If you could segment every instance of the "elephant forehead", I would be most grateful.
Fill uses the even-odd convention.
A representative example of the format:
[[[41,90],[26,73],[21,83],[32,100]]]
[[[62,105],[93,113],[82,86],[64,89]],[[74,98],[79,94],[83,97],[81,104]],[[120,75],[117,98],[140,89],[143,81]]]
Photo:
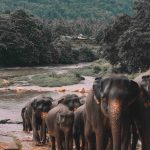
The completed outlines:
[[[60,115],[63,116],[72,116],[74,113],[70,111],[64,111],[66,112],[61,112]]]

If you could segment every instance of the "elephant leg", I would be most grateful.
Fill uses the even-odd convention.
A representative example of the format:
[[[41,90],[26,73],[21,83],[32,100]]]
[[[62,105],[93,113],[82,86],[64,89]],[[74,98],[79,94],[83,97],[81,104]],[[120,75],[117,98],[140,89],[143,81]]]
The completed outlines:
[[[62,135],[60,134],[62,134],[60,130],[56,130],[56,140],[57,146],[57,150],[63,150],[64,140],[65,139],[61,137]]]
[[[25,123],[26,125],[25,120],[23,117],[23,131],[26,131],[26,126]]]
[[[143,131],[141,131],[141,138],[142,146],[142,150],[149,150],[150,148],[150,136],[148,132],[150,131],[145,131],[146,130],[144,129],[141,130],[145,130]]]
[[[92,134],[93,136],[92,128],[88,122],[86,122],[85,125],[85,137],[87,141],[88,148],[86,149],[91,150],[93,150],[93,145],[94,147],[93,140],[92,136],[93,138]]]
[[[80,150],[80,134],[78,133],[74,133],[74,138],[76,150]]]
[[[106,150],[113,150],[113,144],[112,137],[110,137],[108,141],[107,147]]]
[[[73,148],[73,139],[71,135],[71,132],[67,132],[66,134],[65,132],[65,150],[72,150]]]
[[[123,118],[122,128],[121,135],[122,142],[121,145],[121,150],[128,150],[129,145],[131,140],[131,130],[130,132],[131,123],[129,119],[131,117],[127,116]]]
[[[106,150],[104,149],[103,138],[103,131],[98,131],[100,130],[96,131],[95,135],[96,133],[96,150]]]
[[[131,150],[136,150],[137,142],[138,142],[139,136],[137,132],[137,130],[135,124],[132,124],[132,137],[131,146]]]
[[[73,136],[71,131],[69,134],[69,150],[72,150],[73,148]]]
[[[81,136],[82,144],[81,150],[85,150],[85,139],[84,134],[83,132]],[[80,138],[79,139],[80,141]]]
[[[111,137],[110,132],[110,131],[107,130],[109,129],[105,129],[104,131],[103,142],[103,146],[104,150],[106,150],[109,145],[111,141],[110,140],[109,142],[109,137]],[[111,140],[112,138],[110,138],[110,139]]]
[[[33,139],[35,143],[35,145],[41,145],[40,142],[40,140],[38,132],[38,126],[36,122],[36,118],[35,115],[33,115],[32,120],[33,136]]]
[[[46,140],[46,125],[44,120],[42,120],[41,133],[41,140],[42,144],[45,144]]]
[[[51,139],[51,148],[52,150],[56,150],[55,143],[55,137],[52,136]]]

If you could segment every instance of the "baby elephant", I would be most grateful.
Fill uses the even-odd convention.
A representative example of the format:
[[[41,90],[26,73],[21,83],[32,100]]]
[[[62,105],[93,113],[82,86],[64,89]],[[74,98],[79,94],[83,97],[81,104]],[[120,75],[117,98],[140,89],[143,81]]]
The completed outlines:
[[[48,112],[48,117],[46,119],[46,123],[48,130],[48,132],[51,138],[52,148],[52,150],[55,150],[55,141],[56,139],[57,146],[57,150],[72,150],[73,148],[73,129],[74,117],[74,113],[70,110],[69,109],[66,105],[59,103],[59,104]]]
[[[46,128],[45,119],[43,119],[43,113],[48,112],[51,108],[53,100],[51,97],[47,97],[43,95],[42,95],[35,97],[34,99],[25,106],[25,112],[24,116],[28,118],[25,118],[25,120],[29,119],[31,125],[33,130],[33,139],[36,145],[40,145],[45,143],[46,141]],[[40,136],[38,132],[38,131],[40,130]]]

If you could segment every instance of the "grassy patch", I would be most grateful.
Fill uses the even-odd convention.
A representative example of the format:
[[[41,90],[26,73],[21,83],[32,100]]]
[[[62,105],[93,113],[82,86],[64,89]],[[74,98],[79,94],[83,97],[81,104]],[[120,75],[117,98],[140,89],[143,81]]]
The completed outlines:
[[[79,69],[75,69],[71,71],[74,73],[80,74],[80,76],[91,76],[96,77],[103,76],[101,77],[106,76],[112,74],[114,74],[113,69],[114,68],[117,66],[112,66],[111,64],[106,61],[102,59],[100,60],[98,60],[94,62],[89,66]],[[131,73],[133,74],[124,73],[122,74],[126,76],[130,79],[133,79],[137,77],[137,76],[142,73]],[[119,73],[117,74],[121,74],[123,73]]]
[[[101,76],[109,74],[112,72],[112,66],[107,62],[103,60],[99,60],[97,61],[96,61],[89,66],[79,69],[72,70],[73,73],[77,73],[83,76],[96,76],[94,77],[98,76]]]
[[[81,79],[80,75],[72,74],[45,74],[41,75],[36,75],[32,77],[31,83],[32,83],[39,86],[48,87],[55,87],[59,86],[70,85],[80,83],[78,82],[82,80]]]

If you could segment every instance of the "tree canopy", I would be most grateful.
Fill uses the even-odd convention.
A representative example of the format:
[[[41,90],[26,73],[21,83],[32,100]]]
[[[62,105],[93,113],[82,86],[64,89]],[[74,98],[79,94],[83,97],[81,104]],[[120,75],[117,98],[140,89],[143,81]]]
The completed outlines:
[[[135,1],[134,6],[135,15],[132,17],[125,15],[115,18],[114,22],[106,27],[103,33],[103,38],[101,41],[102,48],[101,46],[102,55],[113,64],[118,64],[122,67],[124,67],[124,70],[130,72],[136,72],[141,70],[143,71],[149,68],[150,66],[150,14],[150,1],[148,0],[139,0]]]
[[[130,15],[133,13],[132,8],[133,0],[84,0],[4,0],[0,1],[0,10],[1,12],[8,11],[13,11],[17,9],[23,9],[32,14],[40,17],[46,19],[61,19],[59,18],[70,19],[84,18],[88,19],[95,18],[102,20],[102,21],[109,20],[111,17],[121,13],[129,14]]]
[[[18,10],[14,12],[9,14],[4,14],[0,15],[0,66],[28,66],[39,65],[63,63],[63,64],[83,61],[83,59],[79,57],[79,55],[74,60],[74,53],[79,53],[80,49],[76,50],[78,51],[73,51],[72,47],[70,42],[65,40],[59,39],[62,34],[66,34],[70,33],[71,28],[65,28],[65,25],[62,25],[62,27],[61,31],[57,30],[57,25],[54,26],[54,23],[47,22],[47,23],[40,19],[31,15],[30,15],[23,10]],[[90,60],[88,56],[88,59],[84,58],[85,61],[91,61],[97,58],[92,55],[91,59]]]

